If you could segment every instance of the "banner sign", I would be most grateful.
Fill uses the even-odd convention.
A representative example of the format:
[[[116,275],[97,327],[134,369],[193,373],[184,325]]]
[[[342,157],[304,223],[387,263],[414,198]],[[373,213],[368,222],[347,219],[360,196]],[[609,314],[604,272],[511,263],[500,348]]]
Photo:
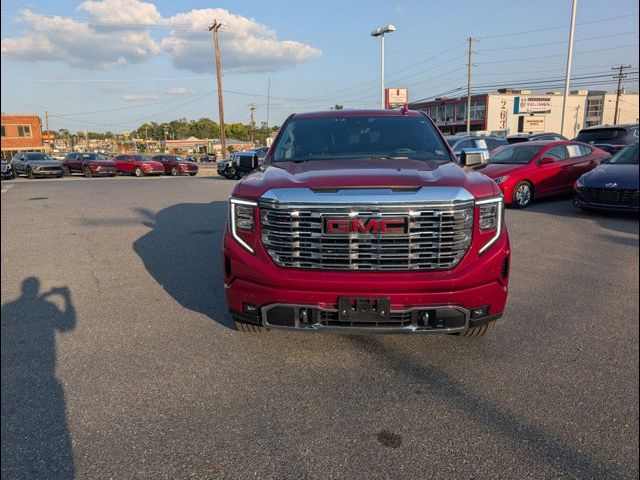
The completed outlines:
[[[516,96],[514,99],[514,114],[533,113],[544,113],[546,114],[551,113],[551,97],[543,96],[532,96],[524,97]]]

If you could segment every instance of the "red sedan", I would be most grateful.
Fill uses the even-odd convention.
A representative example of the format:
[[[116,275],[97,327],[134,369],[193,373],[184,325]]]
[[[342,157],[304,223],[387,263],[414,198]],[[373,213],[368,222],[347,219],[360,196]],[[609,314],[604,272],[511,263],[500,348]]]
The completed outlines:
[[[495,180],[503,192],[505,204],[518,208],[526,208],[533,199],[558,194],[571,192],[574,182],[582,175],[599,165],[602,159],[609,157],[608,153],[595,147],[578,142],[566,141],[532,141],[500,147],[493,151],[488,164],[479,171]]]
[[[114,158],[116,165],[117,173],[128,173],[140,177],[146,175],[163,175],[165,172],[164,165],[160,162],[154,161],[144,155],[134,154],[124,154]]]
[[[152,157],[152,160],[160,162],[164,165],[165,173],[172,176],[185,175],[195,176],[198,172],[198,165],[194,162],[187,160],[186,158],[175,155],[159,155]]]

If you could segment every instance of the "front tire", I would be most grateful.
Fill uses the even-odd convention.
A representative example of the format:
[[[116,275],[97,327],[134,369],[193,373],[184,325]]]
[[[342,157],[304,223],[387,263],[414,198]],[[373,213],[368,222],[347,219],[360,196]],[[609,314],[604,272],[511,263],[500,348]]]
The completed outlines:
[[[532,185],[528,182],[524,181],[517,184],[514,190],[511,204],[513,207],[521,209],[526,208],[530,204],[533,199],[534,194]]]
[[[85,178],[90,178],[92,177],[92,173],[90,167],[85,166],[83,169],[83,171]]]
[[[188,174],[191,176],[195,176],[198,174],[196,172],[192,172]]]
[[[177,167],[172,167],[171,172],[170,171],[171,176],[178,176],[179,174]]]
[[[134,175],[137,177],[142,177],[144,174],[141,169],[140,167],[135,167],[134,171]]]
[[[34,179],[35,177],[35,176],[32,169],[30,168],[28,168],[26,173],[28,178],[30,179]]]
[[[479,337],[484,336],[490,332],[494,325],[495,321],[491,321],[486,324],[476,327],[471,327],[465,331],[458,334],[459,336],[464,337]]]
[[[262,326],[247,323],[234,319],[234,323],[237,331],[244,333],[265,333],[270,330]]]
[[[70,171],[68,167],[64,166],[63,167],[63,176],[67,177],[70,176]]]

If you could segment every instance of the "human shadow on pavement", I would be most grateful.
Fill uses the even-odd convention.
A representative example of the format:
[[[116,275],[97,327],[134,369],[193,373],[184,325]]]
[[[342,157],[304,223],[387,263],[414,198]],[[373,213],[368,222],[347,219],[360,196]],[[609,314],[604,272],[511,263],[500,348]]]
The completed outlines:
[[[172,298],[185,308],[204,314],[220,324],[232,328],[233,324],[226,309],[222,270],[222,240],[227,214],[227,203],[219,201],[207,203],[186,203],[176,204],[155,213],[139,208],[135,211],[146,219],[144,224],[152,229],[133,243],[133,248],[143,262],[147,270]]]
[[[66,405],[64,391],[55,375],[56,359],[55,333],[69,332],[75,328],[76,316],[68,287],[53,288],[46,292],[40,293],[40,281],[33,276],[23,280],[21,296],[16,300],[3,305],[1,311],[1,425],[2,479],[73,479],[75,472],[72,446],[66,415]],[[62,310],[48,299],[58,296],[62,298],[64,305]]]

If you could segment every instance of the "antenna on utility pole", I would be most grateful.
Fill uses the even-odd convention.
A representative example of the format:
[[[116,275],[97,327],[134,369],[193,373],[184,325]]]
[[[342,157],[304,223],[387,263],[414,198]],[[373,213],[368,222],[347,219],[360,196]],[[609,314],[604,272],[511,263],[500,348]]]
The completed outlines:
[[[617,67],[612,67],[612,70],[618,70],[618,74],[613,76],[613,78],[618,80],[618,84],[616,94],[616,98],[614,116],[614,120],[613,124],[615,125],[618,123],[619,105],[620,96],[622,92],[623,81],[628,75],[622,71],[625,69],[631,68],[631,65],[622,65],[622,64]]]
[[[220,53],[218,39],[218,30],[224,25],[221,23],[214,19],[212,23],[209,27],[209,31],[213,32],[217,79],[218,97],[219,120],[220,130],[221,152],[223,158],[227,156],[224,116],[222,78],[222,73],[220,57]]]
[[[471,94],[472,72],[473,63],[472,62],[472,53],[473,55],[472,45],[474,40],[471,36],[468,39],[468,48],[467,81],[467,101],[466,124],[466,134],[469,135],[471,130]]]
[[[254,113],[256,109],[255,105],[254,104],[250,104],[250,125],[251,129],[250,133],[251,137],[251,143],[254,144],[254,134],[255,128]]]

